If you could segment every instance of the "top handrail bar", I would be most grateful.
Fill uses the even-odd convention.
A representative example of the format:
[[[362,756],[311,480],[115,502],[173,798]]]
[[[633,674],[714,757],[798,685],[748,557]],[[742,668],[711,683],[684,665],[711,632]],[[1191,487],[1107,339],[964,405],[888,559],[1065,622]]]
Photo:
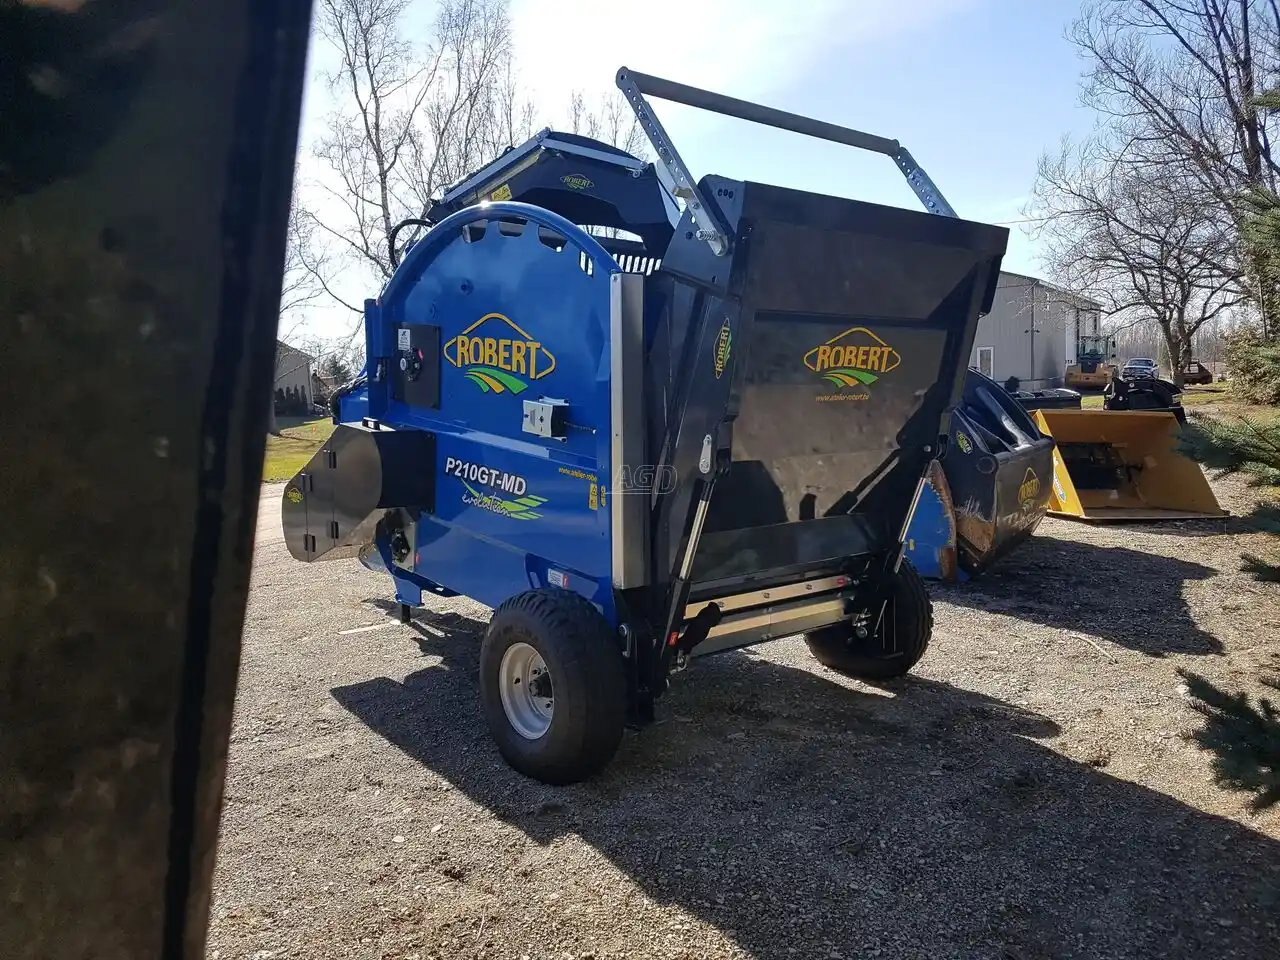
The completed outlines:
[[[641,127],[676,186],[676,193],[691,207],[700,238],[707,241],[718,256],[728,254],[730,247],[727,225],[721,222],[717,210],[705,203],[690,173],[645,99],[645,95],[885,155],[892,158],[927,211],[942,216],[955,217],[956,213],[929,176],[899,141],[784,111],[621,67],[615,81],[636,114]]]

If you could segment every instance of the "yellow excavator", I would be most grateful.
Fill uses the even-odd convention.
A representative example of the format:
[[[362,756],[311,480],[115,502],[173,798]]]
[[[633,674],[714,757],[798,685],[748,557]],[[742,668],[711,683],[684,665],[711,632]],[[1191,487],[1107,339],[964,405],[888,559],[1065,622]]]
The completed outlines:
[[[1067,388],[1099,390],[1104,389],[1119,372],[1118,368],[1112,361],[1117,359],[1115,340],[1104,335],[1080,337],[1077,343],[1077,362],[1067,365],[1065,369],[1064,383]]]

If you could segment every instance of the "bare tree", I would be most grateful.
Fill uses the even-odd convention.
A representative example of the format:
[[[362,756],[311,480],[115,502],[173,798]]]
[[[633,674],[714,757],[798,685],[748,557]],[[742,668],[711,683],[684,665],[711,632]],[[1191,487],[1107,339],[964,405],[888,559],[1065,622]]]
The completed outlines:
[[[636,116],[619,92],[615,91],[595,108],[591,108],[582,92],[576,91],[571,95],[568,119],[568,132],[583,135],[600,140],[636,156],[642,156],[647,149],[647,141]]]
[[[288,216],[277,337],[279,341],[288,342],[296,338],[305,321],[305,309],[323,296],[324,254],[314,248],[314,224],[300,207],[295,189]],[[276,437],[280,434],[273,397],[269,407],[268,432]],[[275,382],[279,381],[281,373],[277,368]]]
[[[1280,172],[1272,147],[1280,117],[1258,109],[1258,93],[1275,86],[1280,73],[1280,5],[1274,0],[1091,0],[1069,35],[1090,63],[1083,94],[1084,102],[1099,112],[1110,134],[1106,141],[1109,162],[1139,177],[1156,170],[1163,181],[1176,180],[1182,192],[1199,194],[1239,230],[1243,216],[1241,197],[1260,189],[1275,191]],[[1260,311],[1265,328],[1274,329],[1280,319],[1280,292],[1264,280],[1257,264],[1245,263],[1252,280],[1248,288]]]
[[[1181,387],[1183,369],[1191,360],[1196,331],[1242,301],[1233,226],[1222,210],[1199,193],[1187,191],[1180,177],[1162,178],[1154,168],[1135,169],[1109,162],[1111,144],[1091,142],[1075,149],[1067,143],[1057,156],[1041,158],[1033,206],[1041,220],[1038,235],[1044,242],[1049,269],[1062,284],[1100,302],[1107,311],[1130,323],[1153,322],[1161,331],[1175,382]]]
[[[295,192],[291,205],[287,224],[286,245],[280,305],[279,310],[281,322],[279,333],[286,334],[285,322],[294,320],[298,314],[321,297],[323,290],[311,265],[320,255],[314,248],[314,223],[299,206]]]
[[[359,327],[344,336],[329,341],[321,340],[308,332],[306,311],[328,292],[325,278],[329,273],[331,255],[317,240],[315,222],[300,205],[295,189],[287,224],[277,341],[293,347],[302,355],[284,354],[277,348],[272,397],[269,409],[268,433],[275,436],[281,435],[275,408],[274,388],[287,381],[298,371],[315,360],[321,363],[331,357],[340,357],[348,367],[355,361],[359,350],[357,342]]]
[[[509,21],[505,0],[440,0],[430,41],[420,48],[403,37],[401,22],[410,0],[320,0],[317,11],[318,30],[337,55],[337,64],[324,78],[337,99],[315,153],[325,168],[314,187],[324,201],[310,203],[303,214],[335,249],[384,280],[392,274],[389,237],[394,226],[407,217],[422,217],[442,187],[494,156],[531,128],[531,109],[520,106],[513,72]],[[319,263],[312,262],[313,273],[334,299],[358,313],[359,306],[341,299]]]

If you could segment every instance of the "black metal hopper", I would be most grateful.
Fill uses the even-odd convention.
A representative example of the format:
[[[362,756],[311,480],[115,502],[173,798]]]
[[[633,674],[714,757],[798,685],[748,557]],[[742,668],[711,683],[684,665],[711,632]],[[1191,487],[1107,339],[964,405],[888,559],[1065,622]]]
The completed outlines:
[[[865,585],[856,605],[874,601],[901,564],[904,536],[928,466],[947,441],[949,414],[960,398],[977,321],[991,306],[1008,231],[960,219],[908,151],[898,142],[622,69],[617,81],[686,208],[658,273],[646,284],[649,445],[658,468],[678,477],[675,490],[654,500],[651,534],[654,592],[668,607],[665,637],[698,603],[826,573]],[[714,176],[695,182],[650,107],[644,94],[892,156],[928,214]],[[693,650],[707,633],[691,624],[676,646]]]
[[[977,320],[990,304],[1007,233],[986,225],[757,184],[710,180],[707,191],[741,201],[728,211],[736,236],[725,297],[705,296],[698,316],[701,357],[713,364],[720,342],[727,341],[734,369],[732,381],[703,380],[710,391],[727,386],[725,429],[730,433],[731,467],[716,483],[692,569],[695,581],[720,581],[807,566],[897,546],[920,479],[947,431],[947,412],[959,399]],[[702,245],[679,239],[666,257],[666,269],[678,277],[707,269]],[[689,410],[684,425],[685,444],[672,457],[678,476],[697,476],[700,439],[717,428],[689,429]],[[658,361],[650,369],[664,373],[663,392],[675,393],[679,371]],[[683,298],[672,295],[666,324],[680,326],[674,308]],[[672,329],[664,342],[682,342],[685,338]]]

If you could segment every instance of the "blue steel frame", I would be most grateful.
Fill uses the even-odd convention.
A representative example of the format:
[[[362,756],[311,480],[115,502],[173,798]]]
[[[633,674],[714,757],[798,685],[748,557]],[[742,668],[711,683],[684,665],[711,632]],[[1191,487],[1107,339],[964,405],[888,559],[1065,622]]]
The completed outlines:
[[[944,496],[936,484],[939,479],[945,484],[945,477],[940,470],[930,470],[909,523],[904,555],[924,578],[955,582],[967,582],[971,577],[958,563],[957,520],[949,493]]]
[[[555,584],[592,600],[616,626],[612,580],[611,519],[608,504],[611,456],[610,344],[616,261],[595,239],[568,220],[534,205],[497,201],[469,208],[444,219],[410,250],[378,300],[366,302],[366,345],[370,374],[367,386],[341,400],[341,420],[348,423],[369,416],[392,428],[427,430],[436,436],[435,510],[418,518],[409,563],[394,564],[388,543],[377,543],[401,603],[421,605],[422,591],[465,594],[493,607],[526,590]],[[437,410],[415,408],[393,398],[388,359],[397,357],[397,329],[403,324],[429,324],[441,327],[440,400]],[[521,383],[499,389],[457,350],[463,331],[514,342],[523,336],[527,363]],[[522,432],[523,400],[543,397],[568,400],[570,431],[562,441]]]

